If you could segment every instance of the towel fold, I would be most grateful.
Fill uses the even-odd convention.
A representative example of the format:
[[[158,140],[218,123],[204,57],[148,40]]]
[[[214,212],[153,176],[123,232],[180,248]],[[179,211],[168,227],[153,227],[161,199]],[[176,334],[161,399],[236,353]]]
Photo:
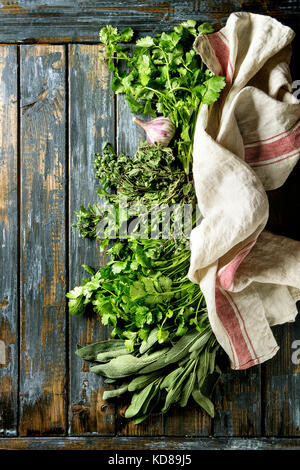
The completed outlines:
[[[238,11],[230,15],[224,28],[217,32],[199,36],[193,45],[207,66],[216,74],[225,76],[226,84],[219,100],[212,106],[202,105],[198,117],[194,140],[193,173],[198,205],[204,220],[191,232],[191,256],[189,274],[190,280],[200,285],[206,299],[210,322],[218,341],[229,356],[232,369],[244,369],[263,362],[272,357],[279,349],[270,327],[276,324],[293,321],[297,313],[296,301],[300,299],[300,242],[265,231],[269,210],[266,191],[282,186],[300,157],[300,105],[293,95],[289,65],[294,32],[271,17]]]

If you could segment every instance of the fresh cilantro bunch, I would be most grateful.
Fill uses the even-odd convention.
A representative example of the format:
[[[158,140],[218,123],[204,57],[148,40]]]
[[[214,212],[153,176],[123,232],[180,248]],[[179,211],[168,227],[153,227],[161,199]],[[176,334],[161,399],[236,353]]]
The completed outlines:
[[[90,279],[86,279],[80,287],[76,287],[68,293],[70,314],[82,315],[89,306],[100,316],[103,324],[113,327],[111,334],[125,340],[125,345],[131,351],[143,341],[147,341],[149,335],[153,328],[157,328],[157,338],[159,343],[168,342],[174,338],[184,335],[189,329],[198,327],[198,322],[203,320],[206,311],[204,298],[199,286],[190,282],[187,277],[187,272],[189,264],[189,251],[169,240],[163,242],[159,240],[140,240],[132,239],[125,243],[120,241],[114,244],[108,251],[111,261],[97,272],[86,266],[84,267],[91,275]]]
[[[176,127],[176,132],[173,145],[175,154],[180,160],[186,173],[189,174],[192,155],[192,144],[197,116],[201,104],[213,104],[218,98],[225,85],[224,77],[216,76],[205,67],[200,57],[193,48],[193,43],[198,34],[212,33],[214,27],[209,23],[203,23],[196,30],[196,21],[189,20],[175,27],[173,32],[158,34],[154,37],[147,36],[136,41],[136,47],[132,50],[120,45],[132,40],[134,30],[127,28],[119,33],[117,28],[110,26],[103,27],[100,32],[100,40],[105,46],[109,70],[114,73],[111,88],[116,93],[124,93],[133,113],[140,113],[154,117],[158,115],[168,116]]]

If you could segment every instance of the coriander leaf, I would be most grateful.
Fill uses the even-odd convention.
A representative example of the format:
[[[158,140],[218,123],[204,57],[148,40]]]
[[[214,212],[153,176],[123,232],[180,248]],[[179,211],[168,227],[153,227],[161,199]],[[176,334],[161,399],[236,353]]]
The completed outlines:
[[[188,126],[186,126],[181,133],[181,139],[185,142],[190,142],[191,140],[190,133],[189,135],[190,129],[190,127]]]
[[[82,265],[82,266],[85,270],[87,272],[91,274],[92,275],[96,274],[95,273],[95,270],[91,267],[87,265]]]
[[[114,93],[124,93],[126,89],[125,89],[124,85],[121,80],[120,78],[115,75],[112,80],[111,87],[112,91],[114,91]]]
[[[68,303],[69,311],[70,315],[81,315],[84,313],[85,309],[84,301],[83,288],[82,286],[77,286],[72,290],[68,293],[65,295],[70,299]]]
[[[147,328],[143,328],[138,331],[139,336],[142,341],[142,343],[140,347],[140,353],[142,353],[145,351],[141,351],[142,345],[146,343],[149,336],[149,329]]]
[[[172,279],[168,277],[164,276],[160,276],[158,279],[158,282],[160,287],[162,291],[170,291],[172,286]]]
[[[138,71],[142,86],[146,86],[147,85],[150,79],[151,70],[150,63],[150,59],[148,55],[143,54],[139,60],[138,63]]]
[[[127,42],[131,40],[133,36],[133,29],[130,27],[126,27],[120,34],[120,40],[124,42]]]
[[[169,335],[169,331],[162,329],[160,329],[157,334],[157,337],[158,341],[160,344],[164,342],[168,339]]]
[[[156,117],[156,113],[154,109],[152,107],[151,101],[149,100],[147,100],[144,107],[143,113],[146,115],[153,116],[151,117]]]
[[[126,99],[130,107],[131,111],[135,114],[141,113],[142,112],[144,108],[143,104],[140,103],[131,96],[130,95],[126,95]]]
[[[218,98],[222,90],[225,86],[226,85],[225,78],[220,76],[212,76],[212,77],[208,79],[205,83],[206,87],[206,90],[203,97],[202,102],[209,105],[214,103]]]
[[[130,295],[132,299],[133,300],[137,300],[141,298],[145,297],[146,293],[144,285],[139,279],[137,282],[136,280],[130,288]]]
[[[138,328],[142,328],[146,322],[147,318],[147,315],[150,309],[145,306],[139,306],[136,308],[135,315],[135,321],[136,325]]]
[[[115,242],[113,246],[110,251],[110,254],[113,254],[117,256],[120,256],[121,251],[124,245],[120,242]]]
[[[112,266],[112,272],[115,274],[117,274],[125,270],[127,266],[127,261],[121,262],[123,261],[116,261],[118,262],[114,262]]]
[[[137,40],[136,43],[137,46],[140,47],[148,48],[154,45],[154,39],[152,37],[148,36],[142,38]]]
[[[126,339],[124,343],[126,348],[129,352],[133,352],[134,350],[135,339],[133,338],[131,339]]]
[[[212,33],[214,30],[213,26],[209,23],[207,22],[203,22],[198,28],[198,33],[201,34],[205,34]]]
[[[140,245],[138,245],[135,251],[135,259],[137,263],[144,267],[150,267],[150,263],[149,259],[143,249]]]
[[[105,44],[109,44],[111,42],[115,42],[119,41],[120,37],[120,36],[118,33],[118,29],[109,25],[104,27],[103,27],[100,32],[100,41]]]
[[[185,31],[186,31],[196,37],[196,31],[195,27],[196,25],[196,21],[194,20],[187,20],[174,28],[175,32],[176,32],[181,35],[183,35]]]
[[[180,34],[173,32],[169,34],[167,34],[163,32],[161,35],[161,38],[160,43],[166,45],[167,42],[167,48],[173,48],[177,45],[181,38]],[[176,50],[173,51],[176,52]]]

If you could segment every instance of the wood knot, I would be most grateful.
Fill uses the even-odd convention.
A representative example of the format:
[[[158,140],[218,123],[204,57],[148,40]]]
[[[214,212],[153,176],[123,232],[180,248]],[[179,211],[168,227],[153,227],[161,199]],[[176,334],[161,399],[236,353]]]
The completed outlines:
[[[78,404],[76,404],[72,406],[72,412],[75,414],[79,414],[86,413],[88,409],[86,406]]]

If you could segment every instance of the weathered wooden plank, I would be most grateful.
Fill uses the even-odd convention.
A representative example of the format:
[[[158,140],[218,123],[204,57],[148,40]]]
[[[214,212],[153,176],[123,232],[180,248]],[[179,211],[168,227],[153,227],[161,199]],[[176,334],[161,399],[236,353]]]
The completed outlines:
[[[260,366],[244,371],[231,371],[229,367],[225,373],[223,373],[216,388],[215,395],[215,404],[216,410],[214,422],[214,436],[256,436],[261,434],[261,393]]]
[[[146,135],[144,130],[139,126],[133,122],[134,114],[132,113],[124,95],[120,94],[116,95],[117,107],[117,140],[116,138],[117,152],[120,153],[124,153],[128,155],[133,155],[136,151],[138,147],[139,143],[146,140]],[[141,115],[136,115],[140,118],[145,121],[151,119],[147,116]]]
[[[70,226],[76,219],[74,212],[82,205],[86,206],[90,203],[97,202],[95,173],[94,168],[94,152],[101,152],[103,145],[106,141],[113,143],[115,138],[115,114],[113,93],[110,88],[110,82],[111,78],[107,68],[107,63],[100,58],[104,50],[96,45],[70,45],[69,50],[69,130],[70,142],[69,146],[70,160],[69,170],[70,180],[69,188],[70,194]],[[100,320],[94,314],[89,317],[71,317],[70,322],[70,402],[71,410],[70,432],[76,434],[90,433],[109,434],[114,433],[114,405],[110,403],[104,403],[102,399],[103,387],[103,380],[89,371],[89,367],[80,358],[75,355],[76,343],[87,344],[108,338],[108,330],[101,325]],[[85,264],[97,268],[105,263],[105,257],[101,255],[95,241],[79,239],[77,230],[70,230],[69,268],[71,288],[80,284],[82,279],[88,276],[81,266]]]
[[[279,326],[273,329],[280,348],[275,358],[265,364],[265,387],[263,391],[265,403],[265,432],[266,436],[300,436],[300,316],[298,315],[296,322],[289,325]]]
[[[178,406],[174,407],[164,418],[164,435],[169,436],[208,436],[212,434],[212,421],[208,414],[199,408],[199,406],[193,403],[192,398],[187,407],[181,408]]]
[[[0,280],[0,435],[12,436],[17,434],[18,359],[18,218],[17,164],[18,163],[17,146],[18,118],[18,108],[17,47],[0,45],[0,118],[1,122],[0,131],[0,262],[2,269],[2,274]]]
[[[88,437],[67,437],[63,438],[55,437],[51,438],[47,437],[41,438],[4,438],[0,439],[0,450],[105,450],[117,452],[122,450],[133,451],[139,450],[152,451],[174,451],[218,450],[300,450],[300,439],[294,438],[209,438],[202,437],[181,439],[183,437],[175,438],[161,438],[153,437],[149,438],[141,437],[98,437],[90,436]]]
[[[108,24],[131,26],[140,34],[149,33],[156,33],[170,29],[180,22],[191,18],[200,21],[209,21],[223,25],[230,12],[246,10],[263,14],[267,14],[286,22],[294,21],[296,15],[298,19],[296,24],[299,28],[300,2],[295,0],[276,1],[268,0],[261,2],[254,0],[243,1],[235,0],[230,1],[226,0],[219,1],[203,0],[177,0],[173,1],[163,0],[158,0],[154,2],[138,2],[131,0],[125,2],[113,1],[103,1],[93,0],[85,3],[80,0],[66,0],[62,2],[55,0],[41,0],[33,2],[29,0],[10,1],[0,0],[0,41],[11,42],[21,41],[48,42],[98,41],[98,33],[101,26]]]
[[[262,394],[265,405],[264,418],[265,432],[267,436],[300,436],[300,317],[298,313],[295,323],[274,327],[274,333],[280,348],[276,356],[266,363],[263,368],[263,387]],[[297,215],[300,209],[299,187],[300,163],[298,163],[286,182],[283,186],[273,191],[268,192],[270,208],[270,216],[268,222],[268,229],[275,233],[290,237],[300,242],[300,227]],[[298,302],[298,312],[300,306]]]
[[[65,250],[65,55],[64,46],[45,46],[21,46],[20,54],[21,84],[21,334],[20,367],[20,435],[47,435],[60,434],[66,432],[65,407],[66,368],[65,347],[65,293],[66,289]]]

